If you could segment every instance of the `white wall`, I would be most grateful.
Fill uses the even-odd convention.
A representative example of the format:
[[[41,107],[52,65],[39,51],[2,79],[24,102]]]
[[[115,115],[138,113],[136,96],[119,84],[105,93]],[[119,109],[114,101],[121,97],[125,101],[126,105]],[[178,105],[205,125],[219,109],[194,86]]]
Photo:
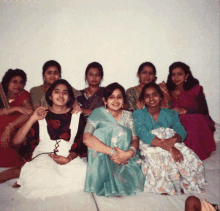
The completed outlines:
[[[85,88],[84,73],[87,64],[93,61],[99,61],[104,66],[104,77],[103,86],[116,81],[120,83],[126,88],[137,85],[138,81],[136,74],[139,65],[146,60],[154,63],[157,69],[158,82],[167,79],[169,65],[176,61],[182,61],[190,66],[194,76],[199,79],[200,83],[204,88],[211,116],[216,122],[220,122],[219,107],[219,0],[204,0],[200,1],[190,0],[167,0],[119,0],[92,0],[34,1],[9,1],[0,2],[0,64],[1,68],[0,79],[8,68],[19,68],[25,70],[28,76],[27,91],[33,86],[42,84],[42,67],[45,61],[55,59],[61,64],[63,72],[62,77],[66,79],[77,89]]]

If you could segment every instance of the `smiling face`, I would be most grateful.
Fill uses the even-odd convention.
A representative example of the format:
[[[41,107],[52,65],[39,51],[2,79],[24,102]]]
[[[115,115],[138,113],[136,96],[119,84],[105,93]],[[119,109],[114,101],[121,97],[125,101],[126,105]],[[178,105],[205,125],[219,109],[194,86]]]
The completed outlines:
[[[14,94],[18,94],[22,91],[24,86],[23,81],[23,80],[20,76],[16,76],[14,77],[13,77],[10,81],[8,85],[8,92],[10,92]]]
[[[162,99],[160,96],[160,95],[157,90],[153,87],[150,87],[146,89],[144,93],[144,97],[145,105],[148,107],[152,108],[159,107],[160,105],[160,103]]]
[[[66,106],[66,105],[69,100],[69,95],[67,86],[63,84],[58,84],[54,89],[51,94],[50,98],[52,101],[53,105],[60,106]]]
[[[155,75],[152,67],[148,66],[144,66],[144,67],[140,73],[141,74],[137,74],[137,76],[139,77],[139,81],[141,85],[142,84],[144,85],[150,83],[155,80]]]
[[[124,103],[123,95],[120,89],[115,89],[112,94],[113,95],[111,95],[106,99],[108,100],[103,103],[105,103],[108,110],[111,111],[117,111],[121,109],[123,107]]]
[[[86,74],[86,79],[89,85],[95,86],[99,86],[101,82],[102,78],[101,76],[98,68],[90,68],[88,71],[87,76]]]
[[[49,66],[45,72],[44,75],[44,83],[50,85],[54,82],[58,80],[60,77],[60,75],[57,67],[55,66]]]
[[[182,68],[178,67],[176,69],[175,67],[172,71],[171,80],[172,78],[173,83],[177,86],[182,86],[184,83],[186,79],[187,81],[188,75],[189,74],[185,74],[184,70]]]

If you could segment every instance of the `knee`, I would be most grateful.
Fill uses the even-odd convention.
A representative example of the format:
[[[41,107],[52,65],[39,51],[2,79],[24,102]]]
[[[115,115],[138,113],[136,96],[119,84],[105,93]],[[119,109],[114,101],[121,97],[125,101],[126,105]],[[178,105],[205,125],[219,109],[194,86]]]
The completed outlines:
[[[200,198],[198,198],[194,196],[191,196],[187,198],[185,202],[185,211],[201,211],[201,203],[199,199]]]

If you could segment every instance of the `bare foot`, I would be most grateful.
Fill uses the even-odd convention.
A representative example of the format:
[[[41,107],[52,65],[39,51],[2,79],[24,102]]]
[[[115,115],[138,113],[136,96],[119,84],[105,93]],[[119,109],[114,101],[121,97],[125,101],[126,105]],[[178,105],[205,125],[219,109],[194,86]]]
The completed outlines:
[[[0,183],[3,183],[11,179],[18,178],[20,175],[21,167],[13,167],[11,168],[6,170],[0,173]]]

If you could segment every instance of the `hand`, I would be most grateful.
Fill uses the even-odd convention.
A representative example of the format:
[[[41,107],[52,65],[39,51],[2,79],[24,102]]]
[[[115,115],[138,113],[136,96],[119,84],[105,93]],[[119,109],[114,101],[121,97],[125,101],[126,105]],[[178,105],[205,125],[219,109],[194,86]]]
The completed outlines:
[[[1,147],[5,148],[9,146],[10,140],[11,131],[10,127],[6,127],[3,133],[2,132],[1,141]]]
[[[129,150],[127,151],[122,150],[116,147],[114,148],[116,151],[116,152],[111,158],[111,160],[115,162],[117,164],[122,164],[120,163],[127,164],[128,159],[132,157],[133,156],[133,152]]]
[[[173,147],[175,146],[173,145],[177,142],[177,138],[175,137],[170,137],[172,138],[165,139],[165,143],[169,148],[169,149]]]
[[[49,155],[57,164],[64,165],[70,162],[70,159],[68,157],[60,156],[62,155],[49,154]]]
[[[36,121],[44,119],[48,112],[48,108],[44,107],[40,107],[36,109],[31,117],[33,119],[35,120],[33,121]]]
[[[24,114],[26,114],[30,116],[31,114],[32,116],[33,110],[31,108],[21,107],[16,107],[16,110],[21,113]]]
[[[137,109],[142,109],[143,108],[145,104],[144,103],[139,101],[139,99],[136,100],[136,105]]]
[[[76,114],[80,112],[81,114],[83,112],[78,102],[77,103],[76,99],[72,107],[73,109],[71,113],[73,114],[76,113]]]
[[[187,112],[187,110],[183,108],[178,108],[176,107],[171,110],[175,110],[179,113],[177,114],[186,114]]]
[[[172,150],[169,151],[173,157],[175,162],[179,162],[179,164],[182,160],[183,162],[183,156],[179,150],[174,147],[173,146]]]

